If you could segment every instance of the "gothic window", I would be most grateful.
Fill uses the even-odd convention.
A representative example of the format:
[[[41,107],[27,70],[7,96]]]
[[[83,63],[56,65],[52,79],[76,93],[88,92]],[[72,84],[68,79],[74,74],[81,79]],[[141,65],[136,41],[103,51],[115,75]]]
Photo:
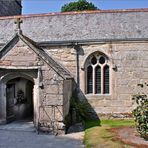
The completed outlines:
[[[99,54],[93,54],[86,62],[85,66],[86,76],[86,93],[89,94],[109,94],[110,92],[110,72],[109,61],[107,57],[103,55]]]

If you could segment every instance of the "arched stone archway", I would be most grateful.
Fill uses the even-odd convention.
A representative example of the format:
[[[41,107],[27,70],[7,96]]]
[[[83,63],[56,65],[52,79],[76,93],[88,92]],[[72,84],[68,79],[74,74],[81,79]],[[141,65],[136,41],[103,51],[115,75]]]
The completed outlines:
[[[15,71],[11,70],[11,72],[9,72],[2,76],[0,80],[0,123],[6,123],[13,120],[19,120],[24,119],[32,115],[32,119],[33,119],[35,125],[37,125],[37,121],[38,103],[39,95],[38,86],[38,78],[36,73],[38,72],[36,71],[32,71],[29,75],[27,70],[22,72],[20,71]],[[17,100],[19,94],[17,93],[21,92],[21,90],[23,95],[24,93],[24,99],[29,99],[27,100]],[[12,104],[12,108],[11,106]]]
[[[31,81],[22,77],[19,77],[12,79],[7,82],[6,85],[6,116],[7,122],[9,122],[17,120],[32,120],[33,118],[33,91],[34,83]]]
[[[21,77],[29,80],[33,82],[33,84],[35,80],[34,79],[31,75],[27,74],[27,72],[8,72],[8,73],[1,77],[1,83],[7,83],[9,80],[17,78],[17,77]]]

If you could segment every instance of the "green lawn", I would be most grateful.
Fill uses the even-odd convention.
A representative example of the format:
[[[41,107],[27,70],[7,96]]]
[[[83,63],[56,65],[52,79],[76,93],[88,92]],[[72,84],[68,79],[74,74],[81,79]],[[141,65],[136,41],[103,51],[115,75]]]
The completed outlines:
[[[95,121],[87,121],[85,124],[85,133],[84,142],[87,148],[123,148],[128,148],[131,146],[128,146],[122,143],[118,140],[116,140],[114,133],[111,133],[108,129],[115,128],[126,126],[134,126],[134,120],[100,120],[102,121],[97,120]]]

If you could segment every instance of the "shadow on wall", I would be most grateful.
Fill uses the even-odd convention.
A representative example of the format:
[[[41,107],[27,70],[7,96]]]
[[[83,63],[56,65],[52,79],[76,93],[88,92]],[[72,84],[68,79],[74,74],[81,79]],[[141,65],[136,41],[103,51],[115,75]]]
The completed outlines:
[[[97,114],[94,109],[90,104],[86,98],[84,93],[81,90],[79,86],[80,86],[80,56],[84,56],[85,55],[84,50],[81,45],[75,44],[74,43],[73,47],[76,51],[76,65],[77,73],[76,82],[74,79],[73,84],[73,91],[72,96],[70,102],[70,108],[69,113],[66,117],[65,120],[66,130],[66,134],[69,128],[70,127],[74,125],[75,127],[75,124],[77,129],[77,123],[86,123],[84,122],[86,121],[98,120],[98,125],[100,125],[100,120]],[[85,126],[84,124],[82,125]]]
[[[66,132],[72,124],[73,125],[74,125],[81,122],[81,124],[82,122],[84,127],[85,121],[91,121],[98,120],[97,125],[92,125],[95,126],[100,126],[101,124],[101,122],[97,114],[93,108],[89,103],[82,91],[78,88],[77,84],[74,81],[73,87],[74,85],[73,92],[70,102],[70,109],[69,113],[66,117],[65,119],[65,123],[67,127],[66,128]],[[78,130],[77,132],[79,132]]]

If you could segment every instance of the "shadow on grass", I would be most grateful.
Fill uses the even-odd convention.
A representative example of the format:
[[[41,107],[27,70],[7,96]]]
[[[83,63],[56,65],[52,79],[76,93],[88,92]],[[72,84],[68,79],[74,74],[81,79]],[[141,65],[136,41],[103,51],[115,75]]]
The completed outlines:
[[[89,128],[101,126],[101,120],[99,118],[98,120],[94,120],[86,121],[85,124],[85,129],[89,129]]]

